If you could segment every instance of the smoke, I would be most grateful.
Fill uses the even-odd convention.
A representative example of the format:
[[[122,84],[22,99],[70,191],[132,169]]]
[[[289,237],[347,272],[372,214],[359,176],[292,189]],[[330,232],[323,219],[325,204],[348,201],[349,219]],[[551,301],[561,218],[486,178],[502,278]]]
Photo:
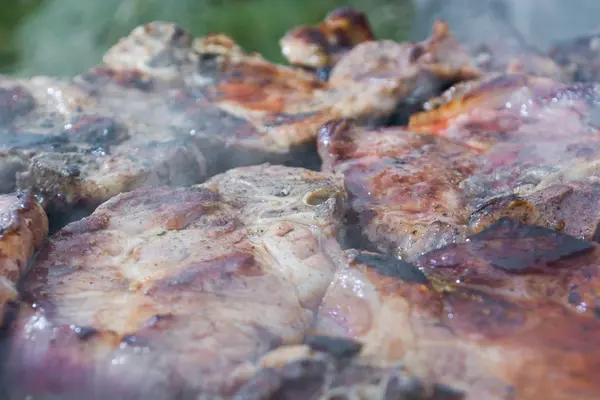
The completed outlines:
[[[127,35],[134,26],[157,19],[182,21],[182,16],[189,15],[183,9],[192,10],[205,1],[182,0],[169,2],[158,0],[46,0],[35,13],[23,21],[16,38],[20,53],[20,60],[16,68],[16,74],[24,76],[41,74],[59,76],[67,76],[79,73],[99,62],[105,51],[121,37]],[[210,7],[202,7],[205,12]],[[184,17],[182,22],[189,22]]]
[[[419,40],[426,37],[434,20],[440,18],[446,20],[457,37],[462,41],[475,46],[485,41],[499,38],[514,42],[510,45],[522,47],[528,44],[544,51],[557,42],[585,34],[600,27],[600,2],[595,0],[436,0],[413,0],[417,16],[412,32],[412,37]]]

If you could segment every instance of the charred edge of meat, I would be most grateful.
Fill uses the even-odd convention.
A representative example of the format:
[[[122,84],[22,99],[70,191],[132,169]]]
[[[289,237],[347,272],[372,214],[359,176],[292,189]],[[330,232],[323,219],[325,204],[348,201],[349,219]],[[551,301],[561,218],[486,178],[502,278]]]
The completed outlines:
[[[585,241],[564,233],[555,231],[544,227],[525,224],[519,220],[504,217],[484,231],[471,237],[471,242],[479,243],[483,245],[487,242],[492,242],[496,240],[515,239],[523,240],[532,239],[544,239],[537,247],[535,241],[529,241],[531,245],[524,249],[519,249],[519,251],[507,252],[501,248],[491,251],[492,256],[487,260],[493,266],[509,272],[526,272],[533,266],[550,264],[570,257],[579,255],[592,250],[595,246]]]
[[[486,229],[479,233],[470,237],[472,241],[484,240],[525,238],[546,237],[567,238],[583,248],[590,249],[594,247],[585,241],[564,233],[541,226],[523,223],[521,220],[507,217],[503,217]]]
[[[364,264],[368,267],[373,268],[382,275],[402,280],[408,282],[423,284],[428,284],[428,279],[423,272],[414,265],[405,261],[396,258],[390,255],[382,254],[372,254],[360,252],[354,256],[354,262]]]
[[[333,337],[321,335],[312,335],[305,338],[304,343],[310,347],[314,351],[327,353],[336,358],[351,358],[357,355],[361,351],[363,346],[362,343],[349,339],[338,337]]]

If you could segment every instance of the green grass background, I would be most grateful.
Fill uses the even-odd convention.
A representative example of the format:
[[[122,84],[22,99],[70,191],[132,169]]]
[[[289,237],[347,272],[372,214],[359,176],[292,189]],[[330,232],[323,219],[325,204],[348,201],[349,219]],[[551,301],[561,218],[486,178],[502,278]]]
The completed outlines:
[[[0,72],[21,75],[71,75],[82,71],[99,62],[103,53],[121,37],[126,35],[137,25],[154,20],[175,21],[196,36],[212,32],[222,32],[230,35],[247,50],[258,51],[272,61],[283,62],[278,45],[279,38],[290,28],[302,24],[313,24],[319,22],[330,10],[343,5],[352,5],[360,8],[366,12],[379,38],[406,39],[410,26],[412,13],[411,0],[222,0],[0,0]]]

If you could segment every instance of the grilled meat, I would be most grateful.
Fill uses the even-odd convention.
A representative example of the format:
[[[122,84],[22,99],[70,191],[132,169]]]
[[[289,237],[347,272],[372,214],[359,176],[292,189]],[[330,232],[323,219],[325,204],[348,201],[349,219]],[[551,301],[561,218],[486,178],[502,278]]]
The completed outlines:
[[[345,120],[336,120],[324,125],[319,135],[319,149],[325,171],[343,173],[347,179],[352,211],[350,221],[377,249],[409,259],[448,243],[465,240],[467,234],[477,233],[505,216],[559,230],[586,240],[596,240],[600,218],[598,196],[600,187],[597,181],[600,150],[600,132],[594,122],[598,90],[595,86],[559,85],[549,79],[510,75],[463,83],[428,105],[430,110],[412,117],[408,128],[365,129]]]
[[[255,361],[275,346],[301,344],[336,268],[334,256],[338,247],[334,237],[339,227],[346,201],[342,178],[307,170],[275,166],[257,166],[231,170],[215,177],[203,185],[186,188],[141,188],[115,197],[98,207],[91,216],[68,225],[50,239],[24,280],[24,295],[33,307],[24,307],[12,328],[11,352],[8,359],[6,376],[11,385],[10,399],[59,397],[63,399],[173,399],[217,396],[235,388],[237,375],[242,376]]]
[[[597,210],[598,172],[597,164],[600,154],[600,132],[598,122],[598,105],[599,88],[594,85],[559,85],[546,80],[538,80],[515,75],[494,78],[464,91],[447,103],[427,112],[413,116],[409,125],[409,130],[438,135],[457,141],[482,153],[480,167],[460,185],[471,206],[471,230],[476,232],[517,207],[528,222],[541,224],[587,240],[593,240],[600,218]]]
[[[14,306],[13,302],[17,300],[18,296],[15,284],[23,274],[31,258],[40,247],[48,234],[48,220],[46,214],[34,198],[26,194],[11,194],[7,195],[0,195],[0,329],[9,323]]]
[[[598,283],[598,248],[576,238],[544,228],[526,225],[514,220],[505,219],[463,244],[453,244],[420,257],[414,265],[383,254],[348,251],[346,268],[339,269],[319,311],[319,319],[313,334],[326,333],[362,342],[362,359],[371,360],[373,365],[390,365],[401,359],[407,369],[422,379],[451,384],[466,393],[465,399],[595,399],[600,388],[596,375],[599,359],[597,342],[600,324],[597,314],[599,298],[594,288]]]
[[[319,126],[335,117],[355,117],[361,119],[386,119],[426,75],[440,85],[476,75],[469,65],[469,59],[452,54],[457,45],[440,25],[430,40],[420,45],[403,45],[390,42],[374,42],[347,55],[333,73],[330,85],[320,81],[313,73],[272,64],[256,54],[246,52],[229,37],[217,34],[195,39],[175,24],[155,22],[137,28],[107,52],[102,65],[68,80],[43,78],[1,81],[0,100],[6,104],[2,118],[2,173],[5,177],[0,190],[31,189],[43,198],[49,210],[70,210],[74,204],[92,208],[119,193],[140,187],[190,185],[233,167],[265,162],[318,167],[314,141]],[[354,62],[367,52],[372,56],[398,48],[399,53],[362,66]],[[341,12],[332,14],[330,24],[341,24],[348,15]],[[389,58],[395,55],[402,57],[399,61]]]
[[[356,126],[347,120],[338,120],[326,124],[321,130],[319,136],[319,151],[323,160],[323,170],[345,174],[353,213],[351,221],[380,250],[394,253],[400,256],[410,258],[445,244],[464,239],[469,216],[459,185],[476,169],[478,153],[468,148],[439,137],[415,134],[399,128],[390,128],[371,130]]]

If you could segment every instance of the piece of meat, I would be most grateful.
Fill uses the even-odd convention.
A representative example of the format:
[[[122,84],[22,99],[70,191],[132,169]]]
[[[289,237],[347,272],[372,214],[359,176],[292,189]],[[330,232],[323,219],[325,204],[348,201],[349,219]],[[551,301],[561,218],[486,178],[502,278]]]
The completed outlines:
[[[32,266],[23,283],[24,297],[27,301],[11,328],[11,340],[5,375],[10,389],[7,399],[21,399],[25,397],[73,399],[131,399],[166,400],[186,398],[218,398],[239,386],[239,378],[268,351],[280,345],[301,344],[336,269],[339,246],[335,239],[345,210],[346,196],[342,177],[288,167],[263,165],[236,169],[214,177],[203,185],[186,188],[142,188],[114,197],[100,206],[87,218],[71,223],[51,238]]]
[[[435,100],[429,111],[413,116],[407,128],[413,131],[441,136],[464,144],[480,152],[482,161],[478,169],[460,184],[462,193],[472,212],[470,232],[477,232],[502,217],[510,215],[568,233],[587,240],[593,240],[600,220],[597,209],[597,194],[598,161],[600,157],[600,133],[598,121],[600,87],[587,84],[561,85],[548,80],[517,75],[496,77],[460,87]]]
[[[315,26],[302,26],[291,29],[279,40],[282,53],[290,64],[312,69],[327,78],[328,72],[343,56],[359,43],[376,40],[365,13],[352,7],[341,7],[330,12],[321,23]]]
[[[400,360],[408,371],[426,382],[430,379],[464,391],[467,399],[507,400],[512,399],[595,399],[600,388],[597,378],[600,320],[598,316],[598,248],[576,238],[550,230],[505,219],[463,244],[453,244],[425,255],[412,264],[387,255],[353,251],[348,251],[346,268],[339,269],[319,311],[319,319],[312,333],[334,335],[363,343],[361,357],[376,365],[392,365]]]
[[[346,120],[335,120],[323,126],[319,135],[319,152],[323,160],[323,170],[343,174],[346,178],[355,227],[380,250],[390,252],[404,258],[410,258],[440,246],[465,238],[469,216],[459,185],[477,168],[477,152],[469,148],[435,136],[415,134],[401,128],[367,129],[357,126]]]
[[[334,106],[340,117],[354,117],[358,114],[357,110],[369,110],[368,114],[371,118],[384,117],[391,112],[396,111],[394,123],[403,124],[410,114],[419,109],[426,100],[438,94],[455,83],[480,77],[480,73],[469,54],[452,35],[447,25],[439,20],[433,26],[430,37],[419,43],[398,43],[390,40],[368,41],[357,45],[338,62],[332,71],[329,82],[331,90],[343,92],[343,96]]]
[[[18,298],[16,283],[23,275],[30,260],[43,243],[48,233],[48,221],[45,212],[33,197],[24,193],[14,193],[0,196],[0,332],[7,325],[14,316],[12,316],[14,303]]]
[[[574,80],[578,82],[596,82],[600,81],[600,32],[596,32],[557,44],[550,48],[548,55],[568,73],[572,75]]]

